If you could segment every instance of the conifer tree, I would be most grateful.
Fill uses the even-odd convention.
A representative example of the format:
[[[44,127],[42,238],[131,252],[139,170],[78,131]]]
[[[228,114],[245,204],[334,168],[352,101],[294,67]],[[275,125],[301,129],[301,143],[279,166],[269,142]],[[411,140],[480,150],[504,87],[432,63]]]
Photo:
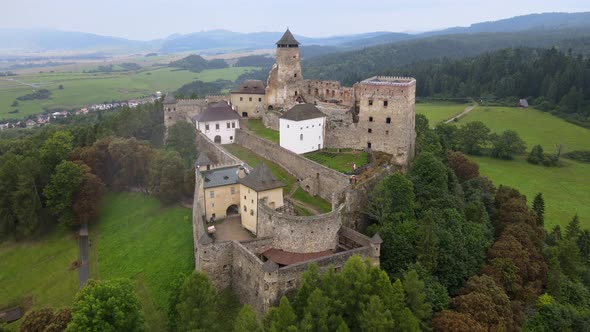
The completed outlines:
[[[262,326],[257,319],[256,315],[250,306],[246,304],[242,308],[239,313],[236,319],[234,327],[234,332],[263,332]]]
[[[370,331],[381,332],[394,331],[395,324],[390,311],[386,309],[378,296],[371,296],[367,304],[364,305],[358,319],[362,331]]]
[[[580,224],[578,215],[576,214],[572,219],[568,225],[567,224],[565,238],[568,239],[577,239],[580,233]]]
[[[533,205],[532,207],[536,214],[536,217],[537,225],[541,227],[544,226],[544,218],[545,206],[544,199],[542,193],[538,193],[535,197],[533,201]]]

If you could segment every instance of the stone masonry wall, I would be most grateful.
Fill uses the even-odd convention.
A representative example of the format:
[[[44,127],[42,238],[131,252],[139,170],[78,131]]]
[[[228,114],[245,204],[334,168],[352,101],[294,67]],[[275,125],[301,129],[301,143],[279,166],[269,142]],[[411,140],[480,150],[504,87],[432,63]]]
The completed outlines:
[[[241,244],[237,242],[232,242],[233,246],[232,264],[233,268],[230,274],[232,279],[231,287],[242,303],[248,303],[258,312],[265,312],[263,296],[265,283],[264,282],[264,272],[262,268],[263,263],[260,259]]]
[[[317,183],[317,192],[319,196],[330,202],[332,201],[332,193],[340,190],[348,185],[348,177],[344,174],[328,168],[283,148],[276,144],[239,129],[236,129],[235,143],[243,147],[251,150],[264,157],[277,163],[291,174],[301,180],[310,179]]]
[[[259,202],[258,209],[258,232],[259,236],[273,236],[273,248],[280,249],[291,252],[302,253],[318,252],[322,251],[336,249],[338,242],[338,231],[341,226],[341,219],[340,212],[345,207],[341,206],[335,210],[329,213],[313,216],[295,216],[280,213],[267,207],[263,202]]]
[[[264,126],[273,130],[279,131],[280,125],[280,119],[281,113],[280,113],[276,111],[265,111],[263,114],[262,119]]]
[[[200,152],[206,152],[208,157],[216,164],[239,164],[241,161],[234,156],[227,152],[227,151],[217,144],[216,144],[202,133],[197,131],[196,134],[196,140],[197,150]]]

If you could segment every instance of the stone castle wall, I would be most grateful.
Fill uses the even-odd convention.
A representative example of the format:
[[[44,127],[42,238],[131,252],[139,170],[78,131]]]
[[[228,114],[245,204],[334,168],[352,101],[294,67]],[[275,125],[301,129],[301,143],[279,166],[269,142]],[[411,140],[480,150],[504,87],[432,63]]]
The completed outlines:
[[[319,164],[283,148],[276,144],[239,129],[235,131],[235,143],[243,147],[253,151],[262,156],[277,163],[291,174],[302,180],[302,188],[314,195],[316,194],[330,202],[332,201],[332,193],[340,190],[348,185],[348,176]]]
[[[263,202],[259,202],[258,207],[258,234],[264,236],[273,236],[273,248],[280,249],[286,251],[299,253],[312,252],[319,252],[336,248],[338,243],[338,231],[342,223],[340,213],[343,208],[343,205],[329,213],[313,216],[295,216],[280,213],[267,207]]]
[[[240,164],[242,161],[228,152],[220,146],[216,144],[204,134],[196,130],[196,140],[197,150],[200,152],[205,152],[210,159],[216,164]]]
[[[231,285],[233,290],[239,299],[244,303],[248,303],[258,312],[263,312],[267,309],[264,304],[264,292],[265,286],[263,266],[263,262],[253,253],[240,243],[236,242],[228,242],[233,245],[232,264],[233,268],[231,272],[231,277],[232,281]]]
[[[349,107],[354,105],[354,90],[350,87],[342,87],[339,81],[305,80],[304,95],[307,103],[320,102],[329,102],[338,103]]]
[[[277,111],[266,111],[263,113],[262,120],[264,126],[273,130],[279,131],[280,127],[280,119],[281,113]]]

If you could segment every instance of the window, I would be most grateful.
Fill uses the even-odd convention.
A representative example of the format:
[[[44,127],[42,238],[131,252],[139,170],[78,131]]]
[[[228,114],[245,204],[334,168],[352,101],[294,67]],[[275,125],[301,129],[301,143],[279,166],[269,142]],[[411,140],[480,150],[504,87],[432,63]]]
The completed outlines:
[[[317,126],[321,126],[321,122],[320,124]]]
[[[300,134],[300,141],[304,140],[303,139],[303,134]]]
[[[230,192],[233,196],[235,193],[235,187],[230,187]]]
[[[246,196],[246,195],[244,195],[244,199],[248,198]]]
[[[289,128],[290,128],[289,124],[287,124],[286,127]]]
[[[233,136],[230,136],[230,140],[233,140]]]
[[[209,192],[210,196],[210,198],[214,198],[215,197],[214,192],[213,190]]]
[[[209,130],[209,126],[207,123],[205,126],[205,130],[208,131]]]
[[[298,94],[297,90],[295,90],[295,96],[299,95]]]
[[[262,98],[258,98],[258,101],[261,102],[262,102]]]
[[[368,142],[367,144],[367,148],[371,149],[371,142]]]
[[[294,77],[297,77],[297,73],[296,74],[295,72]]]
[[[386,118],[386,123],[389,124],[391,123],[391,118],[389,117]]]
[[[386,99],[383,103],[383,106],[386,107],[388,106],[388,102]]]
[[[250,211],[250,215],[253,216],[254,215],[254,211],[251,209]]]
[[[232,122],[231,125],[232,128],[235,128],[236,126],[235,122]]]
[[[243,101],[243,97],[240,97],[240,101]]]
[[[252,101],[252,97],[249,97],[249,101],[251,102]]]
[[[230,123],[228,122],[226,123],[227,129],[230,129]]]
[[[368,128],[368,133],[372,133],[372,129],[370,128]]]
[[[389,130],[386,130],[385,133],[385,135],[389,135]]]
[[[245,213],[246,211],[247,213],[247,208],[244,204],[244,209],[243,207]]]
[[[251,203],[254,204],[254,200],[252,198]]]
[[[369,99],[368,104],[370,106],[374,105],[373,104],[373,100],[371,99]]]
[[[373,117],[369,117],[369,122],[373,122]]]
[[[220,129],[219,123],[217,123],[215,124],[216,130],[218,130]]]

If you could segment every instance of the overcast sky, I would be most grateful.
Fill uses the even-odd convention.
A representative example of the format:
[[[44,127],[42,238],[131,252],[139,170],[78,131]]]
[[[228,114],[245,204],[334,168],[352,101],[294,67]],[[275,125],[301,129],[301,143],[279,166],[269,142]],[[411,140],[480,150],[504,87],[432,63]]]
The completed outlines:
[[[489,0],[485,1],[459,0],[310,0],[287,1],[267,0],[96,0],[26,0],[10,1],[3,1],[0,27],[36,27],[87,32],[143,40],[162,38],[174,33],[185,33],[216,29],[224,29],[241,32],[268,31],[283,31],[288,25],[295,34],[314,37],[377,31],[414,32],[451,27],[533,13],[550,12],[573,12],[590,11],[590,0]]]

